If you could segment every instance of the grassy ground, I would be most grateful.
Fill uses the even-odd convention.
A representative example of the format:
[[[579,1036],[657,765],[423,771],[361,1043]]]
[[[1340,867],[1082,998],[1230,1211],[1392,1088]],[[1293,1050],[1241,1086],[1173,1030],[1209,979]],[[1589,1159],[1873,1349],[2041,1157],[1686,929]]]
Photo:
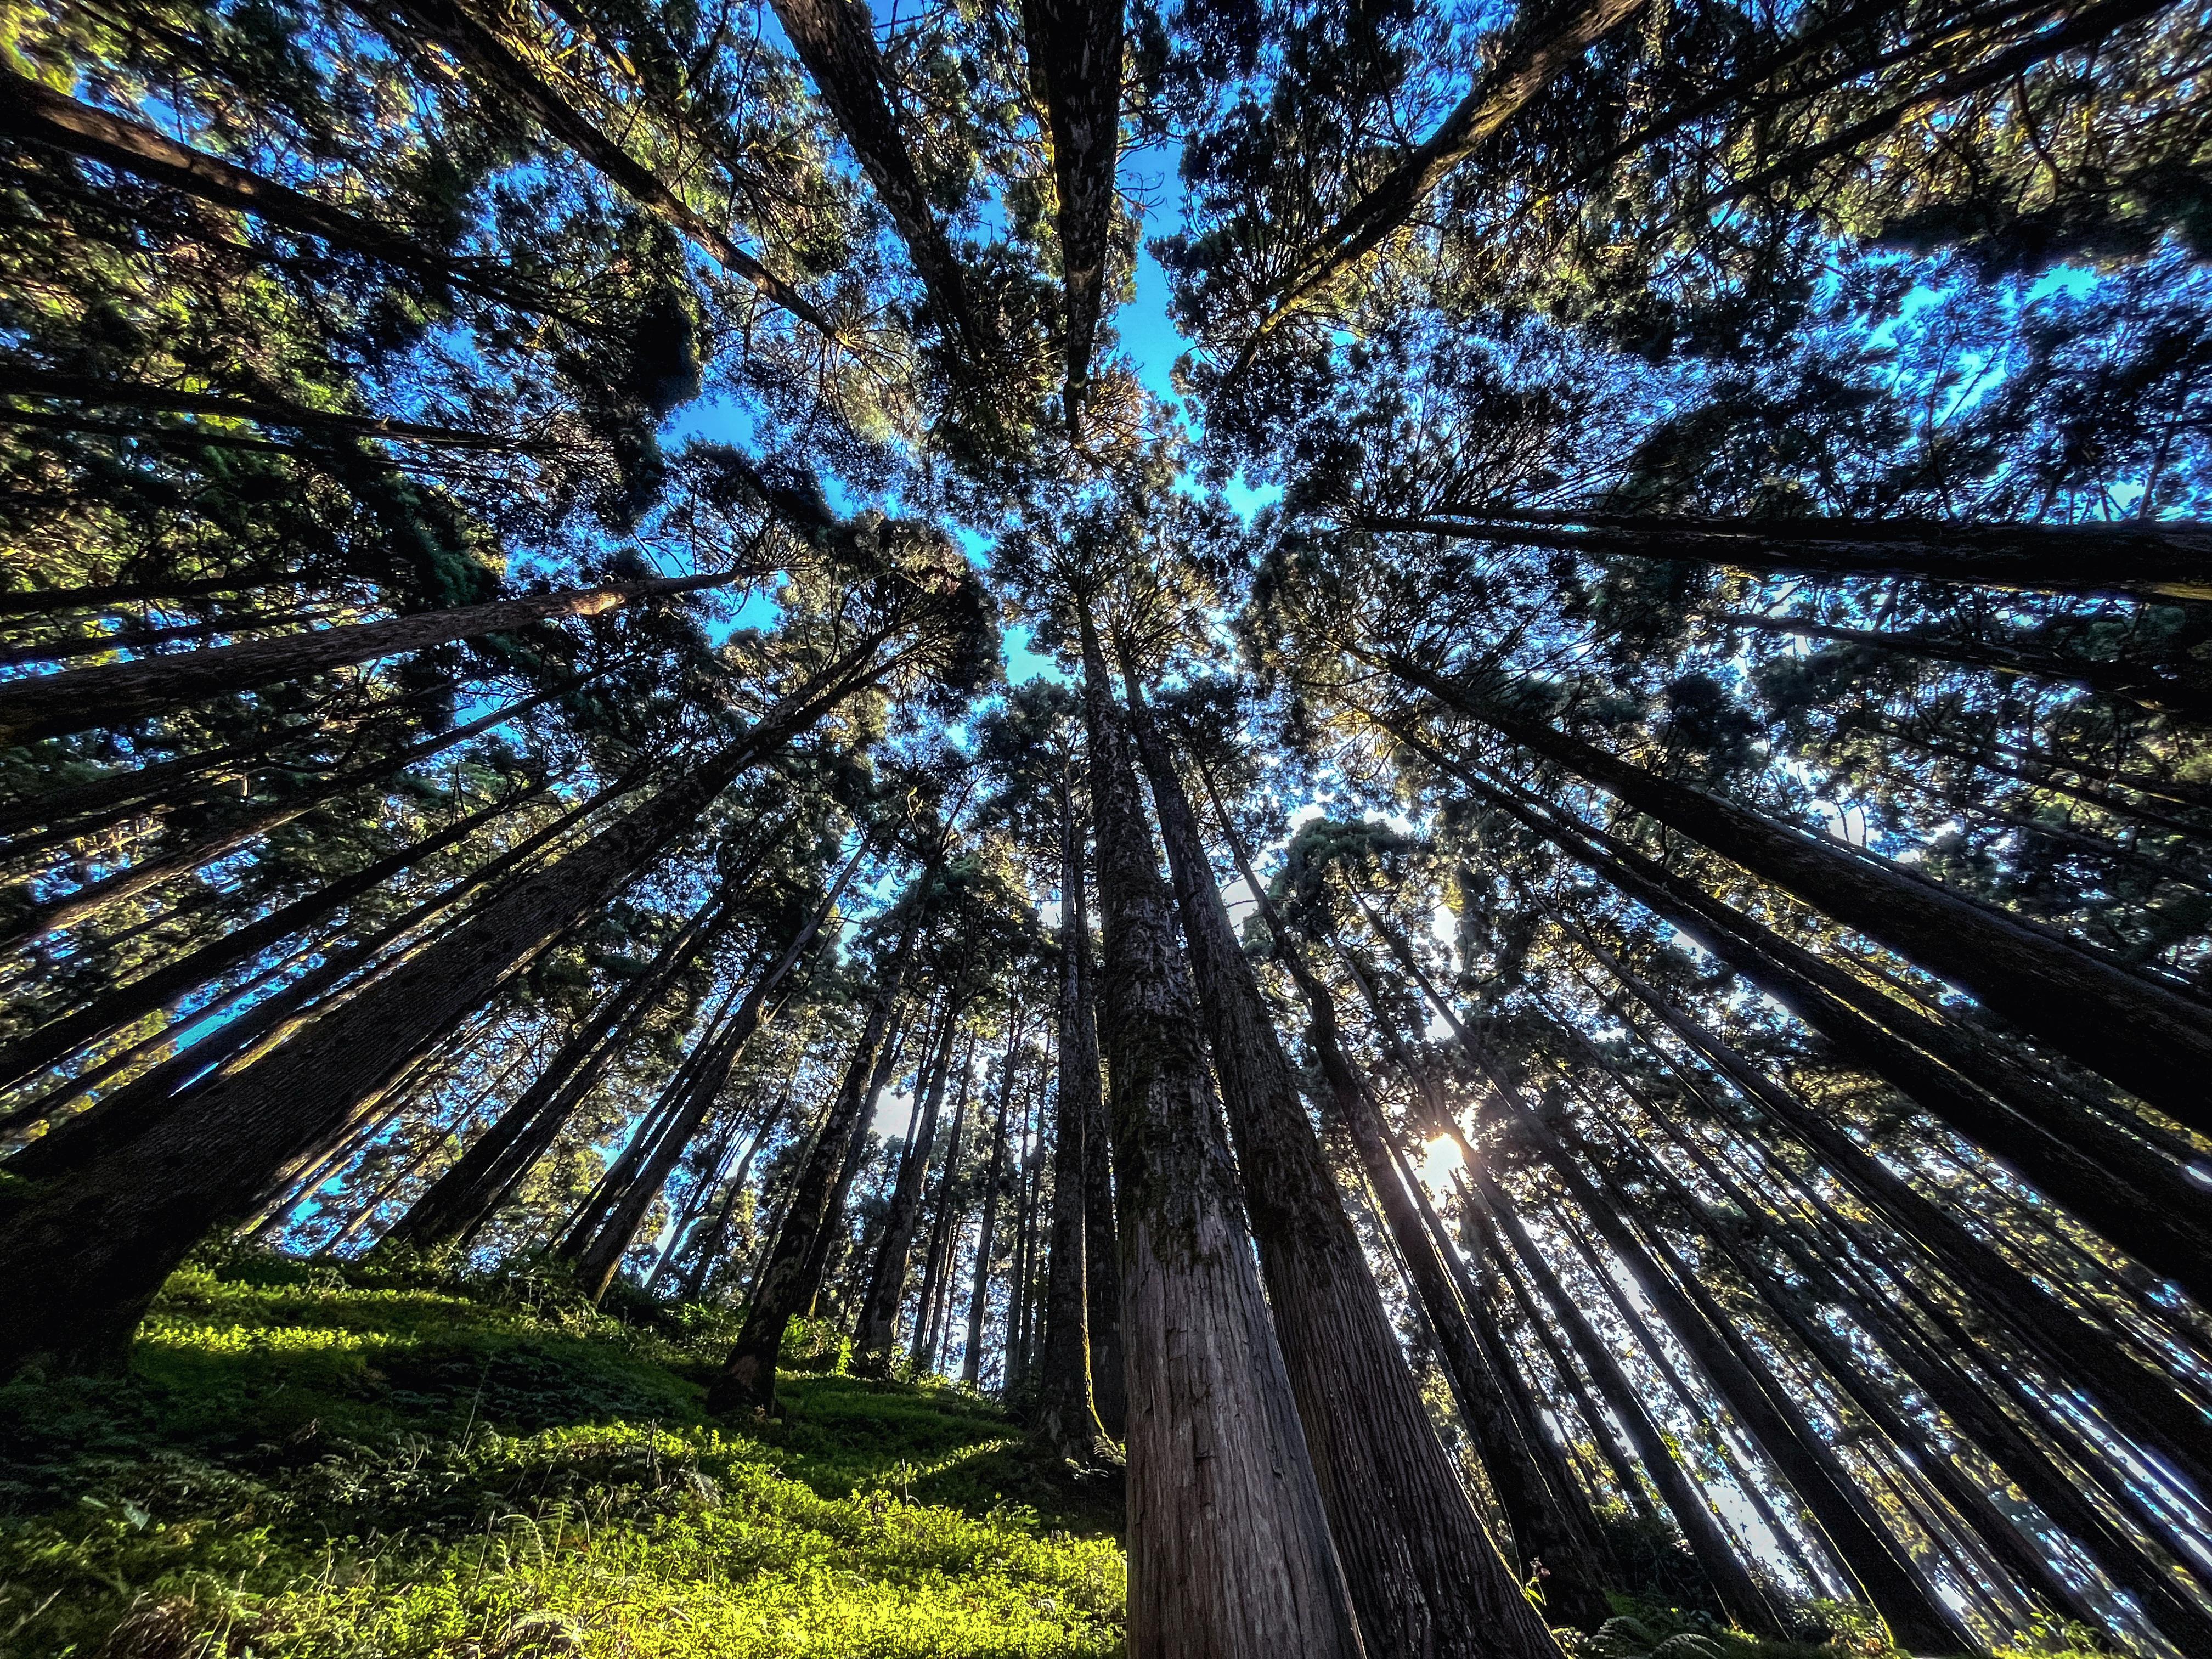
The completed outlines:
[[[577,1310],[512,1282],[485,1295],[262,1260],[188,1272],[171,1283],[125,1380],[12,1384],[0,1401],[0,1650],[30,1659],[71,1654],[112,1659],[210,1659],[235,1655],[519,1659],[570,1656],[1103,1656],[1119,1650],[1122,1571],[1116,1493],[1076,1486],[1024,1455],[1015,1429],[989,1405],[958,1393],[816,1374],[789,1378],[787,1418],[732,1431],[703,1418],[701,1389],[720,1333],[642,1330]]]
[[[0,1389],[0,1659],[1052,1659],[1120,1653],[1123,1578],[1118,1489],[1039,1460],[994,1406],[951,1389],[866,1383],[836,1372],[826,1332],[797,1331],[781,1419],[718,1425],[701,1411],[704,1383],[732,1334],[721,1319],[607,1318],[526,1277],[473,1283],[248,1256],[189,1269],[170,1283],[123,1379],[19,1382]],[[1705,1617],[1626,1601],[1605,1632],[1564,1638],[1573,1659],[1860,1659],[1881,1650],[1863,1629],[1830,1646],[1754,1644]]]

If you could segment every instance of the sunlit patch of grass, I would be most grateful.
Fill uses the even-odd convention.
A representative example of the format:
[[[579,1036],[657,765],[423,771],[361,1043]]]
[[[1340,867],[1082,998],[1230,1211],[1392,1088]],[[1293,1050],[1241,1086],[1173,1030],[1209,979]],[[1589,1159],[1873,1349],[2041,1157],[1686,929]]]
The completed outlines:
[[[728,1428],[702,1418],[698,1385],[715,1330],[625,1326],[530,1285],[453,1286],[252,1260],[179,1274],[149,1325],[125,1381],[19,1381],[0,1400],[0,1632],[11,1655],[150,1659],[359,1655],[519,1659],[525,1656],[1107,1656],[1119,1651],[1123,1574],[1110,1492],[1069,1487],[988,1403],[953,1389],[867,1383],[830,1373],[793,1376],[784,1419]]]

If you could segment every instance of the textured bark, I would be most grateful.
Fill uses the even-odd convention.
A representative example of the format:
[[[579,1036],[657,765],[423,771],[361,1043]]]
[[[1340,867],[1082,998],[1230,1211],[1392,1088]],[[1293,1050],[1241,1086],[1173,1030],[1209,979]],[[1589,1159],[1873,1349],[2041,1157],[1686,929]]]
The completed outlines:
[[[451,641],[497,633],[553,617],[593,615],[627,604],[728,584],[736,574],[628,582],[414,613],[378,622],[348,624],[182,653],[20,678],[0,686],[0,740],[15,744],[93,728],[114,729],[200,701]]]
[[[1077,434],[1102,304],[1104,265],[1114,220],[1123,55],[1124,9],[1120,0],[1023,0],[1021,9],[1030,78],[1043,104],[1054,173],[1065,299],[1066,417],[1072,437]]]
[[[1132,1659],[1279,1659],[1286,1654],[1351,1656],[1364,1651],[1281,1356],[1263,1299],[1171,909],[1096,634],[1082,615],[1086,720],[1105,951],[1098,1024],[1112,1088],[1129,1395],[1127,1647]]]
[[[2154,1449],[2192,1480],[2212,1486],[2212,1459],[2205,1455],[2205,1413],[2172,1379],[2045,1292],[2033,1276],[2008,1262],[1935,1200],[1919,1193],[1826,1118],[1811,1110],[1653,987],[1585,939],[1584,943],[1642,1004],[1746,1096],[1808,1146],[1865,1202],[1920,1248],[2040,1364],[2083,1392],[2121,1432]]]
[[[1079,823],[1074,836],[1078,857],[1073,891],[1075,921],[1078,1051],[1089,1058],[1080,1093],[1085,1118],[1082,1147],[1082,1188],[1085,1323],[1092,1401],[1101,1425],[1115,1442],[1125,1437],[1127,1422],[1126,1349],[1121,1333],[1121,1292],[1112,1155],[1112,1127],[1103,1091],[1094,1079],[1097,1075],[1094,966],[1090,947],[1090,910],[1082,857],[1086,832]]]
[[[1450,173],[1476,155],[1549,83],[1581,59],[1589,47],[1638,11],[1641,0],[1571,0],[1569,4],[1534,18],[1431,134],[1299,255],[1231,373],[1235,375],[1249,366],[1267,333],[1407,224]]]
[[[1358,527],[1382,532],[1427,533],[1589,553],[1717,564],[1763,574],[1851,576],[1964,584],[1985,587],[2162,599],[2212,599],[2212,527],[2191,522],[2138,521],[2077,525],[1946,523],[1936,520],[1643,519],[1572,512],[1491,514],[1444,504],[1421,517],[1362,516]]]
[[[913,1243],[920,1217],[923,1190],[963,1010],[958,1002],[948,998],[935,1054],[930,1059],[913,1130],[902,1154],[854,1340],[853,1366],[856,1374],[878,1376],[888,1375],[905,1296]]]
[[[2212,1127],[2201,1079],[2212,1071],[2212,1009],[2118,966],[2100,955],[1824,838],[1774,821],[1698,788],[1658,776],[1534,719],[1491,703],[1408,659],[1387,658],[1391,672],[1746,868],[1970,993],[1990,1010],[2196,1129]]]
[[[979,1233],[968,1313],[961,1381],[972,1387],[978,1383],[991,1268],[998,1217],[1003,1202],[1007,1123],[1021,1037],[1021,1011],[1018,1003],[1010,1012],[1008,1035],[991,1139],[991,1153],[984,1185]]]
[[[149,600],[181,599],[249,592],[298,581],[301,578],[279,572],[248,571],[239,574],[193,580],[157,580],[75,588],[40,588],[0,592],[0,617],[41,616],[68,610],[106,611]],[[12,83],[1,82],[9,92],[0,94],[0,109],[4,109],[12,90]]]
[[[1066,785],[1060,792],[1060,982],[1057,1020],[1059,1091],[1054,1108],[1049,1237],[1036,1419],[1038,1436],[1065,1458],[1082,1463],[1097,1460],[1102,1443],[1110,1439],[1097,1410],[1094,1383],[1097,1370],[1090,1346],[1088,1271],[1091,1254],[1086,1224],[1086,1146],[1103,1113],[1097,1032],[1089,994],[1080,836]]]
[[[1147,710],[1134,673],[1125,671],[1131,726],[1156,805],[1202,1016],[1276,1327],[1329,1522],[1368,1651],[1379,1659],[1478,1651],[1551,1656],[1559,1651],[1474,1510],[1430,1422],[1270,1019],[1255,975],[1237,944],[1186,793]],[[1427,1245],[1330,1032],[1323,1066],[1339,1109],[1355,1116],[1354,1142],[1381,1155],[1376,1188],[1417,1250]],[[1531,1554],[1553,1501],[1540,1483],[1532,1499],[1508,1510]],[[1583,1580],[1568,1592],[1576,1623],[1600,1623],[1607,1611],[1595,1583]],[[1477,1362],[1486,1426],[1503,1420],[1495,1384]],[[1501,1487],[1534,1470],[1523,1454],[1494,1477]],[[1431,1283],[1456,1315],[1449,1285],[1430,1249]],[[1317,1028],[1328,1018],[1310,987]]]
[[[1554,1312],[1614,1418],[1626,1431],[1639,1459],[1691,1546],[1691,1553],[1716,1589],[1728,1612],[1753,1634],[1780,1640],[1784,1634],[1780,1620],[1696,1482],[1682,1466],[1616,1356],[1562,1285],[1525,1230],[1515,1209],[1480,1164],[1471,1176],[1490,1222],[1501,1231]]]
[[[219,1079],[131,1139],[79,1166],[68,1182],[25,1183],[0,1207],[0,1291],[17,1313],[0,1335],[0,1369],[11,1372],[34,1358],[69,1366],[114,1360],[168,1273],[207,1232],[314,1158],[371,1109],[430,1032],[450,1030],[582,917],[600,907],[690,830],[700,812],[741,773],[775,751],[879,673],[878,641],[866,641],[777,706],[744,737],[688,769],[647,803],[554,864],[514,883],[444,939],[302,1029],[258,1063]]]
[[[792,1195],[752,1291],[744,1323],[708,1394],[708,1407],[717,1413],[770,1409],[775,1404],[775,1366],[789,1319],[813,1310],[827,1262],[830,1235],[842,1226],[846,1200],[859,1162],[854,1148],[864,1146],[877,1095],[887,1080],[896,1052],[891,1028],[904,978],[923,922],[918,890],[909,890],[914,906],[876,989],[863,1030],[841,1082],[840,1091],[794,1181]]]
[[[936,216],[884,88],[881,64],[870,15],[854,0],[775,0],[775,13],[905,244],[941,325],[966,355],[972,370],[979,373],[998,356],[996,338],[971,305],[964,276],[946,232]]]

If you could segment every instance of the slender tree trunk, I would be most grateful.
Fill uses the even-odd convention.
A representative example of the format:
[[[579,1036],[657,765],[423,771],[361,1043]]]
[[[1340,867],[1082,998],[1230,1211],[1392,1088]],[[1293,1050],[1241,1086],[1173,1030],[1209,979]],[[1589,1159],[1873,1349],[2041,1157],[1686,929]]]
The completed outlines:
[[[566,1041],[533,1083],[410,1209],[386,1237],[429,1254],[472,1237],[550,1147],[579,1106],[586,1099],[639,1022],[653,1010],[728,920],[732,894],[726,884],[668,941],[646,971],[606,997],[587,1021]]]
[[[1021,1008],[1017,1001],[1010,1011],[1006,1048],[991,1139],[991,1152],[986,1176],[963,1356],[962,1382],[972,1388],[978,1383],[996,1224],[1002,1202],[1008,1116],[1017,1067],[1021,1032]]]
[[[1552,1308],[1621,1426],[1690,1545],[1692,1556],[1717,1589],[1727,1611],[1752,1632],[1769,1640],[1783,1638],[1782,1624],[1696,1482],[1678,1460],[1614,1353],[1564,1288],[1524,1228],[1510,1202],[1480,1164],[1472,1170],[1474,1183],[1491,1221],[1500,1230]]]
[[[2121,1432],[2148,1446],[2193,1480],[2212,1487],[2212,1461],[2204,1454],[2206,1413],[2174,1378],[2142,1363],[2110,1335],[2049,1296],[2031,1276],[2006,1261],[1935,1201],[1923,1195],[1821,1115],[1808,1109],[1651,986],[1602,953],[1600,959],[1644,1006],[1765,1112],[1808,1145],[1860,1198],[1927,1252],[1940,1268],[1970,1293],[1984,1313],[1997,1319],[2039,1363],[2083,1390]]]
[[[1044,1103],[1051,1087],[1052,1060],[1049,1051],[1038,1077],[1030,1109],[1025,1114],[1024,1148],[1015,1263],[1010,1285],[1009,1326],[1004,1392],[1011,1397],[1026,1392],[1034,1374],[1036,1264],[1045,1127]]]
[[[1157,807],[1203,1021],[1231,1133],[1273,1317],[1338,1551],[1370,1655],[1404,1656],[1470,1650],[1550,1656],[1559,1651],[1474,1510],[1431,1424],[1270,1021],[1255,974],[1237,944],[1185,791],[1148,713],[1137,678],[1124,667],[1132,726]],[[1359,1121],[1367,1104],[1343,1066],[1317,992],[1302,969],[1292,970],[1313,1003],[1316,1035],[1337,1109]],[[1394,1220],[1413,1221],[1403,1245],[1425,1246],[1384,1154],[1376,1186]],[[1583,1581],[1565,1593],[1577,1623],[1600,1623],[1606,1611],[1596,1584]],[[1539,1484],[1535,1499],[1508,1512],[1533,1528],[1520,1540],[1532,1554],[1553,1502]],[[1480,1383],[1486,1428],[1502,1422],[1494,1382],[1477,1359]],[[1492,1475],[1500,1486],[1534,1472],[1525,1454]],[[1354,1141],[1380,1150],[1375,1125],[1353,1121]],[[1431,1252],[1431,1291],[1450,1291]],[[1563,1588],[1577,1564],[1559,1562]]]
[[[826,1267],[831,1236],[844,1226],[844,1209],[859,1160],[853,1149],[865,1145],[877,1095],[888,1079],[896,1051],[893,1021],[905,976],[923,926],[927,887],[935,873],[933,861],[909,890],[906,902],[912,907],[890,957],[883,969],[860,1036],[842,1079],[840,1091],[794,1181],[792,1195],[752,1290],[744,1325],[708,1393],[708,1408],[720,1414],[774,1408],[775,1367],[790,1318],[813,1310]]]
[[[972,1085],[972,1075],[977,1033],[971,1030],[959,1069],[959,1083],[955,1110],[933,1212],[910,1359],[918,1374],[933,1369],[937,1344],[937,1310],[939,1291],[951,1273],[950,1255],[957,1229],[955,1224],[958,1167]]]
[[[831,1251],[845,1237],[845,1222],[851,1190],[860,1173],[873,1130],[873,1121],[882,1093],[897,1070],[905,1036],[895,1018],[891,1035],[884,1042],[875,1072],[870,1079],[863,1109],[854,1121],[823,1212],[826,1221],[815,1229],[805,1261],[804,1283],[810,1287],[802,1312],[809,1317],[817,1316]],[[926,1036],[921,1052],[928,1052],[931,1039]]]
[[[905,1297],[915,1233],[918,1224],[925,1182],[963,1010],[962,1003],[948,992],[935,1053],[929,1057],[925,1074],[917,1077],[918,1099],[890,1196],[855,1336],[854,1368],[859,1375],[887,1376]]]
[[[678,1164],[718,1103],[735,1066],[758,1028],[773,1016],[769,999],[776,996],[836,907],[848,884],[872,849],[865,836],[820,902],[775,961],[757,981],[698,1068],[670,1122],[663,1129],[638,1170],[577,1258],[577,1279],[586,1297],[595,1304],[604,1297],[645,1218]]]
[[[378,622],[349,624],[183,653],[20,678],[0,686],[0,741],[17,744],[96,728],[115,729],[202,700],[307,677],[341,666],[514,629],[552,617],[593,615],[621,605],[728,584],[735,572],[678,580],[626,582],[416,613]]]
[[[0,617],[43,616],[66,610],[112,611],[119,606],[151,600],[186,599],[222,594],[243,594],[304,580],[300,575],[265,571],[247,571],[234,575],[182,581],[163,580],[75,588],[40,588],[0,593]],[[12,81],[0,94],[0,110],[4,110],[15,91]],[[0,121],[13,120],[12,112]]]
[[[1073,869],[1078,1036],[1077,1048],[1089,1065],[1079,1091],[1085,1116],[1082,1139],[1083,1278],[1091,1397],[1100,1425],[1116,1443],[1127,1435],[1126,1346],[1121,1334],[1121,1291],[1112,1154],[1112,1127],[1103,1092],[1096,1081],[1098,1048],[1096,1024],[1095,975],[1091,949],[1090,915],[1084,858],[1086,829],[1079,822],[1075,828],[1076,863]]]
[[[1083,1464],[1097,1461],[1102,1443],[1111,1439],[1097,1412],[1095,1382],[1099,1368],[1091,1348],[1089,1273],[1091,1253],[1087,1219],[1088,1141],[1103,1111],[1097,1030],[1090,1000],[1081,830],[1076,821],[1070,787],[1064,778],[1060,786],[1060,983],[1057,1022],[1059,1091],[1055,1105],[1049,1241],[1036,1421],[1040,1437],[1063,1457]]]
[[[1395,655],[1384,660],[1390,672],[1680,831],[1970,993],[1987,1006],[2080,1063],[2112,1079],[2194,1129],[2212,1127],[2201,1079],[2212,1071],[2212,1009],[2118,967],[2101,956],[1830,841],[1771,820],[1710,793],[1651,774],[1539,721],[1480,700],[1449,679]]]
[[[169,1272],[207,1232],[315,1158],[372,1106],[431,1032],[449,1030],[586,915],[595,911],[682,837],[726,786],[882,672],[879,639],[867,639],[777,705],[744,738],[686,770],[651,800],[554,864],[517,881],[441,942],[307,1025],[259,1062],[218,1079],[130,1139],[79,1164],[66,1182],[28,1182],[0,1203],[0,1291],[16,1312],[0,1335],[0,1370],[11,1372],[35,1358],[67,1367],[114,1360]]]
[[[2024,590],[2167,599],[2212,599],[2212,533],[2197,523],[1955,525],[1924,520],[1868,520],[1818,519],[1745,520],[1632,518],[1576,512],[1491,514],[1447,504],[1422,517],[1363,516],[1358,527],[1376,531],[1426,533],[1581,552],[1720,565],[1762,574],[1856,576]]]
[[[1087,612],[1081,615],[1086,720],[1105,950],[1100,1000],[1102,1047],[1111,1079],[1129,1404],[1127,1643],[1131,1659],[1279,1659],[1285,1653],[1352,1659],[1364,1650],[1261,1286],[1172,914],[1096,634]]]
[[[928,199],[928,196],[883,88],[881,63],[870,14],[852,0],[773,0],[776,16],[897,229],[943,327],[966,356],[972,371],[979,373],[998,356],[995,338],[973,307],[957,257]]]

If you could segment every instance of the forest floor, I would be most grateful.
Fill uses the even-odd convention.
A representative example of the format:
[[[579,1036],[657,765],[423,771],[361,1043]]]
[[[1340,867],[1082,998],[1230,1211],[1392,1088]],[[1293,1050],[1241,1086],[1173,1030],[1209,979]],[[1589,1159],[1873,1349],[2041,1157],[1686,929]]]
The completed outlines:
[[[732,1429],[704,1417],[702,1391],[727,1330],[630,1325],[580,1309],[522,1279],[459,1291],[364,1271],[245,1257],[173,1279],[121,1379],[15,1383],[0,1391],[0,1651],[23,1658],[204,1659],[227,1655],[531,1659],[884,1656],[1105,1656],[1120,1650],[1123,1576],[1118,1490],[1073,1484],[1028,1455],[1018,1428],[993,1406],[960,1390],[793,1372],[782,1389],[788,1415]]]
[[[1121,1651],[1121,1492],[1113,1475],[1081,1478],[1037,1455],[998,1407],[955,1387],[861,1381],[835,1370],[838,1346],[824,1328],[794,1330],[780,1419],[721,1425],[703,1413],[704,1385],[733,1334],[727,1312],[606,1316],[526,1274],[465,1282],[252,1254],[193,1266],[171,1279],[120,1378],[19,1381],[0,1389],[0,1655],[9,1659],[1100,1659]],[[1570,1652],[1609,1659],[1853,1659],[1880,1646],[1757,1644],[1705,1620],[1627,1603],[1601,1638],[1569,1638]]]

